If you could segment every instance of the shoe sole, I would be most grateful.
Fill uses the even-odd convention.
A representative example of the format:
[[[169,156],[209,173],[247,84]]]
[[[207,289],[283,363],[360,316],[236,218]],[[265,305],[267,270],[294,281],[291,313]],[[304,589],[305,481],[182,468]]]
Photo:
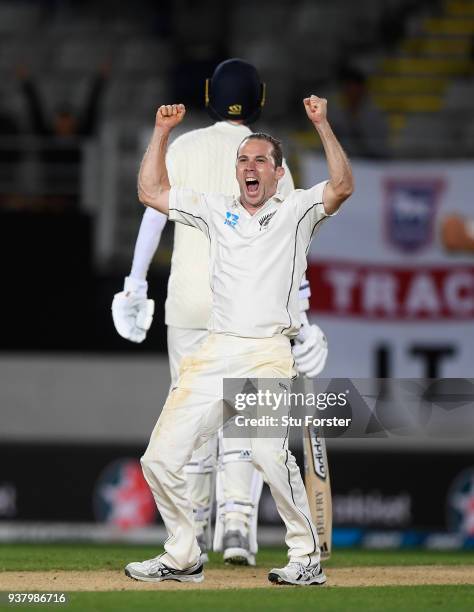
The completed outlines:
[[[277,585],[306,586],[321,586],[325,583],[327,579],[325,575],[320,576],[316,579],[312,581],[292,581],[283,579],[280,575],[272,572],[270,572],[268,576],[268,580],[272,583]]]
[[[199,583],[203,581],[205,577],[201,574],[200,576],[176,576],[176,575],[168,577],[169,576],[156,578],[132,575],[126,568],[124,572],[126,576],[137,581],[150,582],[159,582],[168,580],[180,582],[190,582]]]
[[[240,548],[229,548],[224,551],[223,557],[225,564],[233,565],[248,566],[255,566],[255,558],[253,554],[244,549]]]

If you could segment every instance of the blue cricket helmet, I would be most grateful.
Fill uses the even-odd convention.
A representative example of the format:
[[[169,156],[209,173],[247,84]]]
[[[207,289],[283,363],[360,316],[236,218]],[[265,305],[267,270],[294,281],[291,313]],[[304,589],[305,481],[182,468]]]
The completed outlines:
[[[242,120],[246,125],[257,120],[265,101],[265,84],[261,82],[258,72],[252,64],[237,58],[232,58],[221,63],[217,66],[211,78],[206,80],[205,95],[206,108],[213,118],[221,120]]]

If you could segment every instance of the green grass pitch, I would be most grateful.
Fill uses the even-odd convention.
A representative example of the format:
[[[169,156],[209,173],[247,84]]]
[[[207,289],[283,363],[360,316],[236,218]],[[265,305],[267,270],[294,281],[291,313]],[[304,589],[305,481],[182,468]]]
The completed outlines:
[[[69,592],[69,604],[63,606],[38,604],[24,609],[79,611],[167,611],[204,612],[209,610],[266,612],[291,610],[348,611],[456,611],[473,610],[474,586],[454,586],[324,587],[274,587],[270,589],[240,589],[197,591],[169,591]],[[84,570],[105,569],[123,571],[123,566],[130,561],[149,558],[157,554],[157,549],[148,546],[61,544],[53,545],[14,544],[1,546],[0,571],[59,570]],[[415,550],[392,551],[336,550],[325,567],[341,567],[425,565],[472,565],[474,576],[474,554],[470,552],[442,552]],[[264,549],[258,555],[259,566],[268,567],[285,565],[286,555],[282,549]],[[217,555],[211,555],[210,568],[223,567]],[[3,597],[2,609],[23,609],[20,605],[7,605]]]

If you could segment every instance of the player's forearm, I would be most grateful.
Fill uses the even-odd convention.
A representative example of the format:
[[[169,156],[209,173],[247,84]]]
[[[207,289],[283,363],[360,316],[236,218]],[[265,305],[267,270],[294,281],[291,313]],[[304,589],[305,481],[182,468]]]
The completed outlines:
[[[328,121],[326,120],[316,125],[314,125],[321,139],[324,149],[327,161],[331,186],[334,194],[334,205],[338,206],[352,194],[354,189],[354,184],[352,171],[350,163],[342,147],[336,137]]]
[[[165,161],[169,134],[169,130],[164,130],[155,126],[152,137],[141,164],[138,179],[138,195],[140,202],[157,210],[167,215],[168,213],[168,197],[170,189],[170,184]]]

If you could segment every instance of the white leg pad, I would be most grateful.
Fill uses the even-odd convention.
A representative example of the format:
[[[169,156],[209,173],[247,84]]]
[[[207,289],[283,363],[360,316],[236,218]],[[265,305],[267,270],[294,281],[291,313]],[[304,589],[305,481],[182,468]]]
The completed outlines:
[[[249,531],[249,543],[252,554],[256,554],[258,550],[257,535],[258,507],[263,485],[263,478],[260,472],[252,464],[252,452],[249,447],[243,448],[247,440],[226,440],[220,430],[219,435],[219,455],[216,479],[216,518],[213,547],[214,551],[222,551],[226,517],[238,515],[244,515]],[[237,444],[242,448],[234,448]]]
[[[191,459],[186,465],[184,470],[193,507],[193,514],[198,533],[205,531],[207,538],[207,543],[209,550],[212,545],[212,509],[214,501],[214,493],[215,473],[217,461],[217,435],[216,435],[194,452]]]

